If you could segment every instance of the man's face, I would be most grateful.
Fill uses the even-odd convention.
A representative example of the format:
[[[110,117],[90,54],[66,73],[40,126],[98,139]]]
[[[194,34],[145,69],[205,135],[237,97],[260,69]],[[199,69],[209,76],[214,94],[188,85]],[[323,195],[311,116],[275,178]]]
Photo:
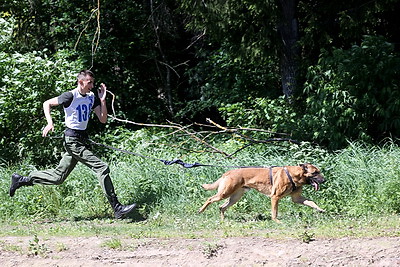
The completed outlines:
[[[81,88],[81,92],[82,94],[86,94],[90,92],[94,85],[94,78],[88,75],[86,75],[85,79],[80,80],[79,83]]]

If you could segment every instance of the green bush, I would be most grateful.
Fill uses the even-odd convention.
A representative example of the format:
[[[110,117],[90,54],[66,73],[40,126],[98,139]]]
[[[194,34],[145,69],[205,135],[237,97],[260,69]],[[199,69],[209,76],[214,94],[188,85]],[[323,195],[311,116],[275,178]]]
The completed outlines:
[[[10,47],[12,43],[11,39],[12,35],[13,20],[9,18],[7,19],[0,17],[0,52],[4,52]]]
[[[356,45],[349,49],[336,49],[330,54],[324,51],[318,64],[309,68],[308,73],[308,79],[305,85],[306,105],[304,120],[304,126],[309,129],[309,138],[332,148],[338,148],[346,146],[347,140],[378,141],[385,137],[396,136],[400,135],[400,119],[398,115],[400,111],[400,83],[398,78],[400,73],[400,56],[394,52],[393,45],[378,37],[366,36],[360,46]]]
[[[25,54],[0,52],[0,147],[0,160],[9,161],[30,157],[34,162],[42,164],[48,163],[51,156],[57,154],[59,151],[60,144],[47,138],[42,138],[41,131],[46,123],[43,112],[42,103],[46,100],[56,96],[65,91],[73,89],[76,85],[76,74],[82,67],[80,61],[72,61],[73,54],[68,51],[60,51],[53,56],[48,57],[45,51],[35,51]],[[62,125],[58,123],[62,121],[62,116],[61,112],[55,112],[53,113],[56,130],[61,129]],[[53,141],[53,146],[48,144]]]
[[[296,128],[296,118],[297,114],[292,105],[290,105],[283,96],[275,99],[265,98],[253,98],[249,97],[246,101],[230,104],[225,104],[219,108],[220,111],[227,124],[234,127],[237,126],[252,128],[259,128],[268,130],[272,132],[277,132],[289,134]]]

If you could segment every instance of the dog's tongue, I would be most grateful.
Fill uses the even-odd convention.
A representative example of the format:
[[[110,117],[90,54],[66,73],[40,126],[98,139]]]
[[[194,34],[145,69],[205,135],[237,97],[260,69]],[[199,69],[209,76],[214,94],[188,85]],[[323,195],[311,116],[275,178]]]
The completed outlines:
[[[315,182],[312,183],[312,184],[314,187],[314,188],[316,192],[319,188],[319,184]]]

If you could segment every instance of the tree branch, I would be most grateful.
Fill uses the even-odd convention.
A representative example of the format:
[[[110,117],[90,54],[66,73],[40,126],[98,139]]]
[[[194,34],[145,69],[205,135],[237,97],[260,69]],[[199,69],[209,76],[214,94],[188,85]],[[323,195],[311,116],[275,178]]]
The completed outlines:
[[[205,147],[211,149],[206,152],[211,153],[216,153],[224,155],[226,158],[230,158],[242,150],[254,144],[259,143],[267,144],[268,143],[285,141],[286,142],[299,144],[300,142],[287,137],[277,138],[271,138],[264,140],[259,140],[243,134],[239,131],[262,132],[270,134],[285,136],[291,136],[284,133],[278,133],[261,129],[249,128],[235,128],[225,127],[207,118],[208,125],[196,123],[184,126],[168,121],[168,124],[151,124],[134,122],[126,119],[121,119],[116,116],[114,107],[115,95],[110,91],[106,91],[113,96],[111,106],[112,114],[107,115],[114,120],[139,126],[149,127],[168,128],[175,129],[171,132],[163,137],[172,136],[177,136],[179,131],[190,138],[182,143],[181,146],[186,143],[191,139]],[[219,134],[235,134],[244,140],[249,141],[249,143],[230,154],[210,144],[207,140],[213,135],[217,135]],[[217,129],[218,130],[206,131],[202,131],[202,132],[191,130],[193,125]],[[194,152],[196,150],[189,150]]]

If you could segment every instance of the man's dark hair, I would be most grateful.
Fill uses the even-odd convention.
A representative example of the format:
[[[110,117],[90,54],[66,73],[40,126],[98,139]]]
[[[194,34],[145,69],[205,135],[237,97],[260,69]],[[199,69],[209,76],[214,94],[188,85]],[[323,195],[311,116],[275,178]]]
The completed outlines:
[[[86,78],[86,76],[90,76],[90,77],[94,78],[94,75],[92,71],[88,70],[82,70],[82,72],[81,70],[77,76],[77,80],[79,81],[80,80],[85,80]]]

